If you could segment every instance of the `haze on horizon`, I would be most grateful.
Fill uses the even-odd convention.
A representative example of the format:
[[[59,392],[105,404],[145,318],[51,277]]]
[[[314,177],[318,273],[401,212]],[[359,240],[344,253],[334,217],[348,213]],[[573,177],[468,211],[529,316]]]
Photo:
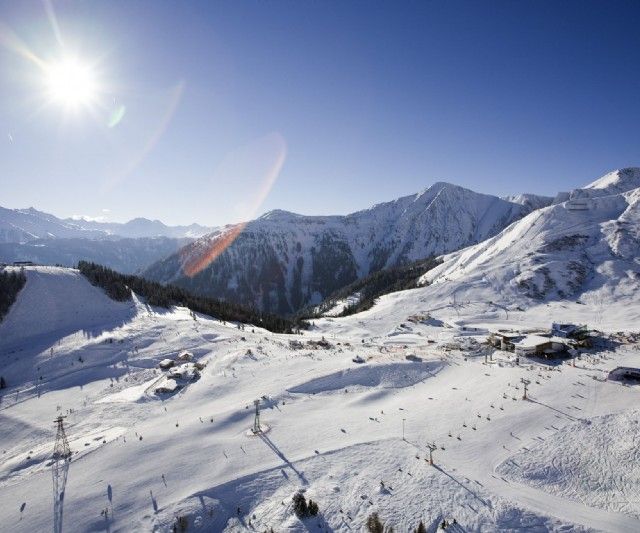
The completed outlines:
[[[141,216],[173,224],[219,225],[251,218],[275,207],[305,214],[343,214],[424,189],[436,181],[447,181],[485,193],[503,195],[530,192],[549,195],[586,184],[612,169],[639,165],[640,73],[640,4],[632,1],[414,2],[195,2],[191,3],[34,1],[0,1],[0,114],[3,129],[0,141],[0,170],[3,207],[33,207],[63,217],[78,215],[120,222]]]

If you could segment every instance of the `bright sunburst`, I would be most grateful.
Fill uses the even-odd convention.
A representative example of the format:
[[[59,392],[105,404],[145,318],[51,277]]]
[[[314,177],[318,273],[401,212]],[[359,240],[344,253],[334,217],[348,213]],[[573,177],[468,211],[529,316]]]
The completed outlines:
[[[50,101],[69,109],[77,109],[83,107],[88,107],[97,100],[99,88],[95,73],[91,66],[75,58],[67,58],[58,62],[47,65],[45,69],[46,75],[45,83]]]

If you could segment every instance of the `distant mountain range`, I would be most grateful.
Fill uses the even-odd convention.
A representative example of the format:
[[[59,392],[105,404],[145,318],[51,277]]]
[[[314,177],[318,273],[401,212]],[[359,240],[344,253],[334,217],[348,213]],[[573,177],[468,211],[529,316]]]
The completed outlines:
[[[90,221],[82,219],[61,219],[33,208],[25,209],[8,209],[0,207],[0,261],[8,262],[19,261],[31,261],[44,264],[57,264],[72,266],[82,259],[98,262],[125,273],[133,273],[174,252],[192,240],[215,229],[194,224],[187,226],[168,226],[159,221],[137,218],[126,223],[113,223]]]
[[[515,201],[478,193],[452,184],[438,182],[420,193],[377,205],[369,209],[344,216],[304,216],[284,211],[272,211],[244,225],[226,226],[187,245],[181,250],[153,265],[144,272],[144,276],[165,283],[175,283],[197,293],[255,306],[265,311],[283,314],[293,313],[306,306],[319,303],[335,291],[373,272],[407,262],[447,253],[486,240],[541,205],[550,205],[552,198],[523,195]]]
[[[214,228],[193,224],[186,226],[168,226],[157,220],[150,220],[143,218],[137,218],[125,223],[89,221],[81,218],[75,219],[70,218],[64,219],[57,218],[53,215],[36,210],[32,207],[27,209],[9,209],[0,207],[0,243],[23,243],[38,239],[63,238],[103,239],[114,238],[149,238],[158,237],[181,238],[197,238],[211,232]]]
[[[105,232],[110,235],[131,238],[145,238],[158,237],[181,238],[198,238],[214,230],[216,228],[203,226],[195,223],[185,226],[168,226],[158,220],[151,220],[143,218],[136,218],[124,223],[89,221],[82,219],[64,219],[67,223],[80,225],[84,230],[95,230]]]

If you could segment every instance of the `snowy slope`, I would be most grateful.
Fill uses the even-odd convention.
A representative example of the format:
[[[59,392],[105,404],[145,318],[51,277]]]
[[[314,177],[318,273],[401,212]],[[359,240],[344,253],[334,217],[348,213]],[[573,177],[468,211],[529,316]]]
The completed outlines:
[[[530,211],[528,207],[445,183],[437,183],[422,192],[345,216],[304,216],[282,211],[274,211],[244,225],[230,226],[187,245],[183,250],[148,269],[144,276],[163,282],[176,282],[199,293],[245,303],[249,302],[265,310],[282,313],[289,313],[310,304],[316,304],[336,290],[372,272],[404,262],[446,253],[486,239]]]
[[[374,511],[397,531],[412,531],[421,519],[432,532],[443,519],[459,523],[447,531],[639,531],[640,503],[631,487],[635,481],[626,459],[638,434],[633,425],[638,389],[601,379],[613,366],[638,364],[640,345],[629,344],[585,354],[576,367],[531,362],[517,367],[509,354],[496,352],[490,364],[470,343],[487,335],[480,321],[498,326],[504,317],[480,312],[474,325],[450,322],[406,323],[407,304],[420,301],[423,289],[390,295],[405,301],[389,306],[389,296],[373,309],[379,314],[319,321],[315,329],[300,336],[275,335],[251,327],[243,331],[202,315],[195,320],[186,309],[159,310],[136,304],[136,312],[116,323],[110,322],[123,311],[76,277],[75,271],[36,269],[38,285],[29,282],[6,318],[14,327],[34,328],[38,302],[48,294],[65,313],[74,309],[71,292],[77,291],[97,318],[103,312],[107,320],[95,335],[51,331],[44,341],[22,333],[20,351],[0,349],[0,374],[7,376],[8,389],[1,391],[0,523],[14,533],[50,530],[53,519],[51,456],[54,437],[53,418],[64,413],[72,455],[64,500],[64,531],[171,531],[181,516],[191,531],[363,531],[368,516]],[[153,386],[163,377],[157,362],[176,356],[187,349],[205,366],[200,379],[173,395],[154,395]],[[290,499],[299,489],[319,504],[320,516],[302,521],[294,516]],[[252,400],[261,398],[263,435],[251,436]],[[615,460],[592,462],[599,449],[610,449]],[[323,335],[332,345],[323,349],[305,343]],[[523,402],[520,378],[530,378],[529,400]],[[429,466],[427,444],[436,442],[435,466]],[[397,326],[381,334],[376,333],[381,319]],[[423,362],[408,362],[406,355],[419,355]],[[357,354],[367,362],[352,363]]]
[[[110,300],[102,290],[91,285],[77,270],[55,267],[25,267],[26,283],[9,313],[0,324],[0,349],[18,346],[27,341],[32,342],[34,337],[68,334],[84,330],[88,336],[93,326],[101,328],[110,323],[130,318],[133,311],[130,302],[121,303]]]
[[[503,197],[504,200],[514,203],[523,205],[532,211],[551,205],[554,199],[553,197],[544,196],[527,193]]]
[[[626,192],[640,187],[640,168],[636,167],[631,167],[613,171],[605,175],[584,187],[584,190],[595,195],[605,195]]]
[[[640,286],[640,188],[632,188],[640,183],[640,172],[635,173],[637,180],[628,180],[629,172],[620,171],[614,181],[609,174],[597,182],[607,186],[597,187],[591,186],[573,192],[569,200],[532,213],[489,240],[446,257],[444,264],[425,276],[426,280],[438,285],[460,300],[477,299],[481,292],[487,300],[511,302],[527,308],[538,301],[588,298],[594,298],[605,302],[628,300],[635,303]]]

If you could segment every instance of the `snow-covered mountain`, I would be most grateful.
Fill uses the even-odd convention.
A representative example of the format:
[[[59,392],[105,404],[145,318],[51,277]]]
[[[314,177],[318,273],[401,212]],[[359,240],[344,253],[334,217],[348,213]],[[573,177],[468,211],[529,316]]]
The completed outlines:
[[[103,231],[83,227],[72,221],[66,221],[59,219],[53,215],[38,211],[33,208],[23,209],[7,209],[0,206],[0,242],[21,243],[36,239],[63,238],[80,238],[95,239],[104,238],[108,235]]]
[[[195,238],[199,237],[213,229],[195,224],[187,226],[167,226],[160,221],[137,218],[126,223],[111,223],[91,221],[80,219],[61,219],[33,208],[25,209],[8,209],[0,207],[0,262],[27,261],[46,264],[74,265],[81,259],[97,262],[124,273],[136,272],[171,254]]]
[[[345,216],[304,216],[284,211],[272,211],[244,225],[228,226],[193,242],[177,253],[150,267],[145,273],[146,277],[163,282],[177,283],[198,293],[257,306],[267,312],[290,313],[306,305],[318,303],[334,291],[372,272],[404,262],[447,253],[487,239],[531,211],[531,207],[475,192],[455,185],[440,182],[417,194],[405,197]]]
[[[32,207],[27,209],[9,209],[0,207],[0,242],[22,243],[36,239],[63,238],[73,238],[102,239],[114,237],[135,238],[146,237],[197,238],[210,232],[215,228],[193,224],[186,226],[167,226],[160,221],[137,218],[125,223],[102,222],[76,218],[61,219],[53,215],[36,210]]]
[[[583,301],[598,302],[601,307],[613,302],[636,302],[640,296],[640,168],[629,168],[612,172],[583,188],[574,190],[564,196],[564,201],[531,213],[488,240],[444,257],[444,263],[425,275],[425,281],[432,283],[427,292],[442,301],[453,300],[460,302],[484,301],[503,302],[511,307],[527,308],[545,301]]]
[[[83,229],[101,231],[111,235],[129,238],[145,238],[158,237],[181,238],[197,238],[202,236],[211,232],[215,228],[203,226],[195,223],[185,226],[167,226],[159,220],[151,220],[139,217],[124,223],[102,222],[83,219],[66,219],[65,222],[80,225]]]

